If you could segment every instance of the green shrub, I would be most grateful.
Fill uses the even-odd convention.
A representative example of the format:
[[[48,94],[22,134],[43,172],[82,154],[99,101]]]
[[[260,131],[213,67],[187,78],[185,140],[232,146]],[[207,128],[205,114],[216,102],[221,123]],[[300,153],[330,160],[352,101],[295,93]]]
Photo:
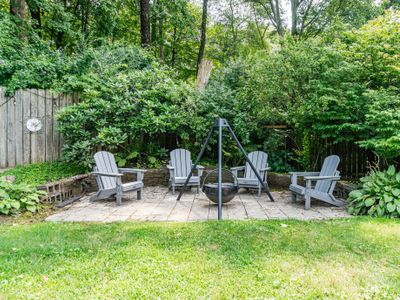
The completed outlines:
[[[387,171],[374,171],[368,176],[361,178],[362,188],[358,190],[352,191],[349,195],[349,213],[355,215],[364,215],[394,217],[400,217],[400,172],[396,172],[394,166],[390,166]]]
[[[392,88],[390,89],[384,89],[377,91],[370,91],[367,95],[369,98],[369,103],[366,108],[366,116],[365,125],[369,132],[369,138],[360,142],[361,146],[372,150],[380,156],[388,159],[392,159],[398,157],[400,152],[400,95],[400,89]]]
[[[8,170],[0,174],[0,176],[16,176],[15,184],[19,184],[21,183],[30,185],[35,186],[75,175],[84,173],[88,170],[83,167],[73,163],[61,162],[54,162],[50,163],[46,162],[47,163],[39,163],[27,165],[22,165]]]
[[[7,215],[25,211],[36,212],[40,209],[40,201],[43,196],[47,193],[43,191],[38,191],[35,187],[22,183],[18,184],[8,181],[3,178],[0,178],[0,214],[4,214]]]
[[[63,151],[64,157],[67,161],[80,163],[86,166],[91,164],[93,153],[101,148],[115,153],[118,158],[119,165],[123,166],[131,160],[141,164],[156,165],[158,160],[165,158],[165,151],[160,149],[156,144],[160,135],[165,133],[174,134],[181,139],[187,139],[190,120],[196,116],[194,104],[192,96],[194,92],[191,86],[176,78],[169,68],[161,66],[144,51],[140,48],[119,46],[112,48],[100,48],[92,53],[95,58],[88,65],[85,75],[66,82],[75,90],[80,90],[83,101],[78,104],[63,109],[58,115],[58,129],[63,135],[65,141]]]

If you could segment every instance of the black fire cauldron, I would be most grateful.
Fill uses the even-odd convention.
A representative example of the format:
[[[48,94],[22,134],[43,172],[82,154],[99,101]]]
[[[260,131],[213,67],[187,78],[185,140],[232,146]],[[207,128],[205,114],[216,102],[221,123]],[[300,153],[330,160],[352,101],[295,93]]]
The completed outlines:
[[[238,191],[239,189],[237,177],[230,171],[225,169],[222,170],[231,174],[235,182],[231,183],[227,183],[227,182],[222,183],[222,203],[226,203],[232,200]],[[203,181],[202,190],[206,195],[208,199],[215,203],[218,203],[218,183],[205,183],[205,182],[207,178],[210,174],[218,170],[216,169],[208,173],[206,177],[205,177]]]

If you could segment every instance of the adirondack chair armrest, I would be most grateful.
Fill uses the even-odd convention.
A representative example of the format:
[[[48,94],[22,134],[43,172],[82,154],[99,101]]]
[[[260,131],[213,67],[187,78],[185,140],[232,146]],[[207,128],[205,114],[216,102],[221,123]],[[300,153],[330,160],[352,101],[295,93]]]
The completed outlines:
[[[239,166],[235,167],[233,167],[232,166],[231,171],[238,171],[246,169],[245,168],[245,166]]]
[[[91,172],[92,175],[97,176],[112,177],[122,177],[123,175],[124,174],[118,173],[113,173],[97,172]]]
[[[141,169],[125,168],[119,168],[119,170],[118,168],[119,172],[124,173],[143,173],[147,172],[147,170]]]
[[[268,167],[263,168],[259,170],[260,176],[261,176],[264,181],[266,178],[265,179],[267,171],[271,169],[267,166]]]
[[[295,175],[299,177],[312,176],[317,176],[321,173],[319,172],[290,172],[287,174],[291,175]]]
[[[324,180],[331,180],[336,181],[340,180],[340,177],[338,176],[307,176],[306,175],[305,180],[309,181]]]
[[[198,172],[198,176],[201,177],[205,168],[203,167],[205,166],[197,165],[196,168]]]
[[[167,165],[167,169],[168,169],[170,174],[170,178],[174,178],[175,176],[175,168],[173,166],[169,165]]]
[[[126,174],[136,174],[137,176],[137,181],[142,181],[144,176],[144,173],[148,171],[143,169],[125,168],[118,168],[119,172]]]
[[[245,170],[245,166],[236,166],[238,167],[233,167],[230,169],[233,174],[237,177],[238,177],[238,173],[239,171],[243,171]]]
[[[315,176],[317,176],[321,173],[319,172],[289,172],[289,174],[291,177],[291,183],[295,185],[297,185],[297,181],[298,177]]]

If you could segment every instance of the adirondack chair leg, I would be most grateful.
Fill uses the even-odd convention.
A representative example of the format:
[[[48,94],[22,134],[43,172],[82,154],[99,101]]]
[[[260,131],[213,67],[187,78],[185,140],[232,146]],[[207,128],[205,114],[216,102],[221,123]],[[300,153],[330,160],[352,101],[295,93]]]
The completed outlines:
[[[311,199],[310,195],[305,195],[305,209],[308,210],[310,209],[311,205]]]
[[[296,203],[296,202],[297,198],[296,200],[297,196],[296,194],[292,192],[291,196],[292,200],[292,203]]]
[[[175,195],[175,187],[176,186],[172,185],[172,195]]]
[[[122,195],[119,191],[116,195],[116,202],[117,206],[120,206],[122,201]]]
[[[137,193],[137,200],[141,200],[141,190],[138,190]]]
[[[261,197],[261,187],[258,187],[258,190],[257,197]]]
[[[200,192],[200,185],[197,185],[197,194],[201,193]]]
[[[89,202],[93,202],[98,199],[99,193],[98,191],[97,193],[91,196],[89,200]]]

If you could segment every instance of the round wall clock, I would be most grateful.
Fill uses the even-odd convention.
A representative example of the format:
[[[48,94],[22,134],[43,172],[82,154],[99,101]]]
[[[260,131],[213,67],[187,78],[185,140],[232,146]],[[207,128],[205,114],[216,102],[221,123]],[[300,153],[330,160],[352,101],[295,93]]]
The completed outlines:
[[[42,128],[42,121],[37,118],[31,118],[27,120],[26,125],[27,129],[32,132],[37,132],[41,130]]]

